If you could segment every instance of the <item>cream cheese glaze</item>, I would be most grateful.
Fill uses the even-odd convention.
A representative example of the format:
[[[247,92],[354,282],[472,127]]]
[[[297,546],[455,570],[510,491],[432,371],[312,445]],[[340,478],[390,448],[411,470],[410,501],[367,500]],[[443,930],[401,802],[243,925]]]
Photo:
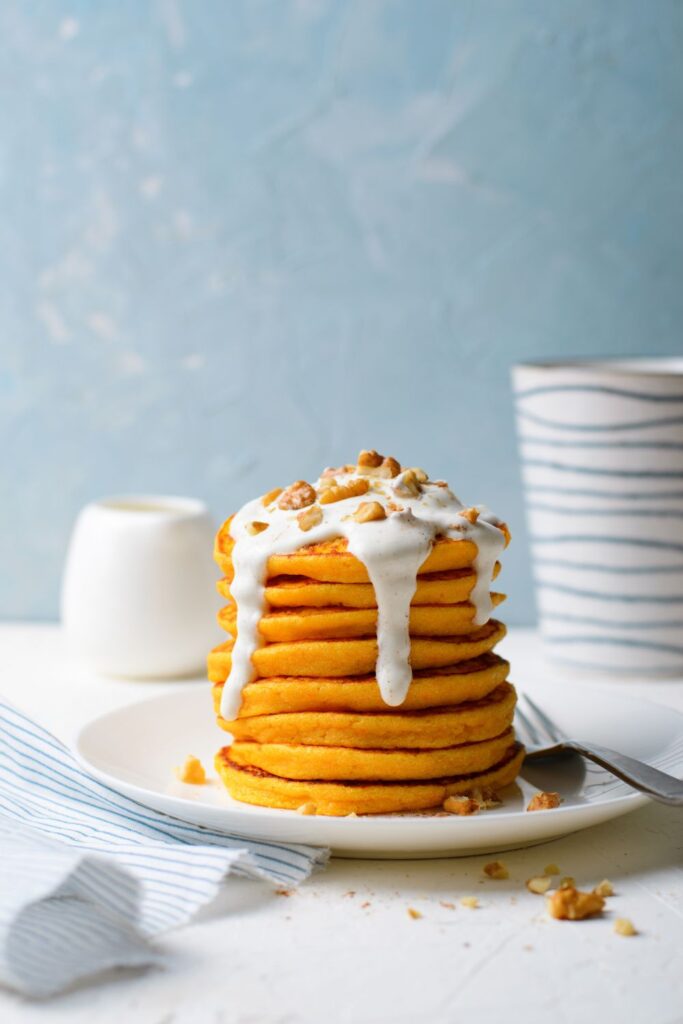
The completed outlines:
[[[414,482],[406,479],[407,470],[392,478],[369,477],[354,470],[334,473],[336,481],[342,486],[358,479],[369,480],[368,492],[320,506],[323,520],[305,532],[300,526],[296,510],[278,508],[277,500],[265,507],[260,497],[244,505],[230,523],[234,577],[229,588],[237,608],[237,634],[231,657],[231,669],[222,692],[221,716],[228,720],[235,718],[239,710],[243,687],[254,678],[252,654],[263,643],[259,633],[259,620],[266,610],[265,593],[268,560],[271,555],[291,553],[302,547],[345,536],[349,551],[363,563],[374,588],[378,607],[376,677],[383,701],[390,706],[401,706],[407,695],[412,678],[410,663],[409,607],[417,586],[417,574],[438,535],[475,542],[478,551],[473,564],[477,577],[469,599],[475,608],[474,625],[481,626],[489,620],[492,610],[490,588],[494,567],[506,542],[500,521],[485,506],[474,506],[479,515],[473,523],[462,515],[466,508],[446,485],[427,480],[414,494]],[[362,523],[351,517],[362,501],[378,502],[386,510],[386,518]],[[253,522],[268,525],[257,534],[250,531]],[[327,481],[322,478],[314,484],[318,494]]]

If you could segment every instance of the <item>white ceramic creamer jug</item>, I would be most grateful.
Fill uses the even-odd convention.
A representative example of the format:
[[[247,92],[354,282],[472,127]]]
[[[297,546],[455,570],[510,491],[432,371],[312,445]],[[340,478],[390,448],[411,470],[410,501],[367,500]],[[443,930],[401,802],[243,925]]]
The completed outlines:
[[[97,671],[118,676],[155,677],[190,675],[202,671],[208,651],[221,639],[215,618],[220,602],[215,587],[217,572],[212,560],[214,526],[205,506],[199,501],[185,498],[132,496],[102,499],[85,507],[79,515],[71,539],[62,586],[61,615],[70,648]]]

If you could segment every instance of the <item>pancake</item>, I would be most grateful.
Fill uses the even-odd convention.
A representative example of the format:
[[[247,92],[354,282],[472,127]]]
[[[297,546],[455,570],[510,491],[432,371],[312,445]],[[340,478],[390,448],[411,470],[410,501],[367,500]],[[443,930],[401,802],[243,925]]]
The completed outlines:
[[[230,758],[230,747],[224,747],[215,757],[215,768],[231,796],[239,801],[266,807],[294,810],[311,802],[319,815],[344,816],[352,813],[363,814],[413,812],[439,808],[447,796],[470,793],[477,789],[501,790],[513,782],[519,773],[524,756],[524,749],[514,744],[499,762],[483,772],[414,782],[341,782],[303,781],[284,779],[255,768],[237,764]]]
[[[280,777],[303,780],[347,780],[382,781],[428,779],[449,775],[457,775],[483,772],[502,759],[514,743],[514,732],[508,728],[502,735],[476,742],[435,749],[375,749],[278,743],[256,743],[251,741],[235,740],[230,748],[230,757],[235,764],[255,767]]]
[[[337,678],[352,675],[367,674],[374,671],[377,659],[377,641],[373,638],[316,640],[268,644],[254,651],[252,661],[258,676],[269,677],[278,675],[312,677],[320,676]],[[413,670],[444,666],[471,659],[491,650],[504,637],[506,630],[502,623],[494,619],[465,637],[412,638],[410,659]],[[225,681],[230,671],[233,640],[231,639],[211,650],[208,659],[208,673],[210,681]]]
[[[232,721],[218,720],[221,727],[230,732],[236,741],[244,740],[268,744],[276,743],[375,749],[412,748],[443,748],[496,737],[509,728],[512,722],[516,698],[514,688],[508,683],[504,683],[485,698],[476,702],[468,702],[447,708],[436,708],[419,711],[400,711],[380,713],[350,713],[330,711],[312,711],[242,717]]]
[[[374,675],[352,677],[328,678],[282,676],[260,679],[246,685],[242,692],[241,716],[252,716],[294,712],[319,711],[378,712],[388,710],[382,699]],[[439,668],[421,670],[414,673],[412,685],[400,710],[409,711],[453,705],[468,701],[476,701],[490,693],[508,677],[509,663],[495,654],[485,654],[478,658]],[[214,711],[219,715],[223,681],[213,685]]]
[[[269,557],[267,563],[267,574],[269,578],[284,575],[304,576],[324,582],[369,583],[367,569],[348,549],[348,543],[345,537],[338,538],[302,547],[291,554],[274,554]],[[419,573],[431,573],[448,571],[472,566],[478,552],[477,544],[466,538],[459,540],[444,536],[437,536],[429,554],[419,569]],[[219,529],[216,539],[214,554],[215,560],[229,581],[234,576],[231,555],[235,543],[229,532],[232,516]],[[509,543],[509,531],[504,523],[499,526],[505,537],[505,544]]]
[[[311,639],[348,639],[375,635],[377,624],[377,608],[365,608],[327,607],[323,608],[290,608],[262,615],[259,624],[259,633],[267,642],[286,642]],[[410,608],[409,627],[412,636],[449,636],[470,634],[476,627],[472,624],[476,608],[467,602],[450,605],[424,605]],[[229,604],[219,611],[218,620],[220,626],[235,637],[237,633],[235,604]],[[491,593],[493,606],[497,607],[505,598],[504,594]]]
[[[266,603],[272,608],[343,606],[357,608],[376,608],[377,603],[373,586],[369,583],[338,583],[322,582],[302,576],[278,576],[268,581],[265,591]],[[416,589],[412,599],[412,605],[432,605],[453,604],[467,601],[477,576],[471,567],[447,572],[425,574],[417,578]],[[232,600],[229,580],[225,578],[217,581],[218,592],[227,599]],[[492,579],[498,576],[501,566],[496,561]]]

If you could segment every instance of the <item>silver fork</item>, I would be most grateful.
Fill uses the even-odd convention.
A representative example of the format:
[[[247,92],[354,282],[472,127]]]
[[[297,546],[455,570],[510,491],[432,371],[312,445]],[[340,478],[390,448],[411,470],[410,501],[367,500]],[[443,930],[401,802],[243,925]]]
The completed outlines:
[[[520,700],[525,702],[527,712],[517,703],[515,724],[517,733],[527,749],[526,759],[538,759],[552,756],[565,752],[575,752],[603,767],[634,788],[667,805],[683,807],[683,781],[635,759],[596,744],[570,739],[528,695],[520,693]]]

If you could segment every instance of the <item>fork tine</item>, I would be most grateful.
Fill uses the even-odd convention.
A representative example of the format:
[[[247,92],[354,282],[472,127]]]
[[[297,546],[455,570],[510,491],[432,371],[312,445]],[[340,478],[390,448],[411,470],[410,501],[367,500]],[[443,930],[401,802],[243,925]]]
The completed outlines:
[[[552,720],[527,694],[523,694],[524,698],[528,706],[535,716],[537,721],[547,733],[551,741],[556,742],[560,742],[567,737]]]
[[[518,703],[515,710],[515,717],[518,721],[516,723],[516,730],[522,740],[535,746],[541,746],[541,740],[538,733],[530,719],[524,712]]]

